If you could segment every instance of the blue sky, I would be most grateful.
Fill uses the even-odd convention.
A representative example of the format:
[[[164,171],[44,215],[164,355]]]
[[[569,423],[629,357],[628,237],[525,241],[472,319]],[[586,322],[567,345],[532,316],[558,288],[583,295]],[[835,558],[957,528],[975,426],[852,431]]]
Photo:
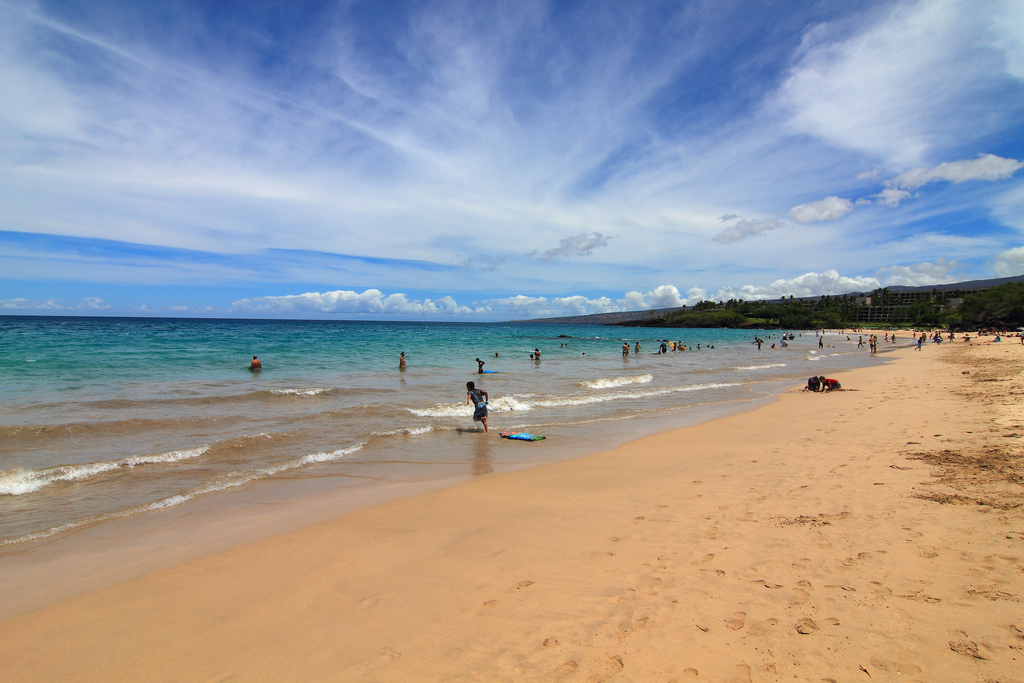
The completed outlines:
[[[0,0],[0,313],[490,320],[589,313],[691,304],[701,300],[830,294],[889,285],[921,285],[1024,274],[1024,3],[1014,0],[843,1],[505,2],[44,1]]]

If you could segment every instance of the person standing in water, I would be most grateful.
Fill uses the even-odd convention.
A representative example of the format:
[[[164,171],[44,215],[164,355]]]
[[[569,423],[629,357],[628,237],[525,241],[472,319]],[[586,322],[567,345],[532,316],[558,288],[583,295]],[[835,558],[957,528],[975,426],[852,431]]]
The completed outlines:
[[[407,367],[406,362],[404,351],[400,353],[399,368],[400,371],[404,371]]]
[[[629,356],[630,352],[630,350],[628,342],[624,342],[622,348],[622,356],[625,357]]]
[[[478,364],[478,374],[482,374],[484,373],[484,369],[483,369],[485,362],[480,359],[481,358],[477,358],[475,359]]]
[[[477,389],[473,380],[466,383],[467,395],[467,404],[471,404],[475,406],[473,417],[474,421],[482,422],[485,432],[488,432],[487,419],[487,409],[488,395],[486,391],[481,389]]]
[[[252,359],[251,363],[248,369],[251,371],[257,371],[261,370],[261,362],[255,354]]]

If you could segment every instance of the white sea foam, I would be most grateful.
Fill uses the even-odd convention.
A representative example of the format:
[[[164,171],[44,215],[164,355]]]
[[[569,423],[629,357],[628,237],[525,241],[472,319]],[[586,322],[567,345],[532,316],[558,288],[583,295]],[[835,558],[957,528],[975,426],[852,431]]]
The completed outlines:
[[[433,431],[433,427],[429,425],[425,426],[417,427],[406,427],[389,430],[381,432],[374,432],[372,436],[381,437],[404,436],[416,436],[432,432]]]
[[[754,370],[775,368],[780,367],[786,367],[786,363],[776,363],[772,364],[758,365],[749,366],[745,366],[735,367],[731,369],[741,371],[747,371]]]
[[[557,407],[592,404],[627,399],[647,399],[677,393],[738,386],[738,383],[706,383],[701,384],[627,391],[594,395],[581,395],[539,400],[532,404],[536,407]]]
[[[527,401],[521,401],[512,396],[503,396],[489,402],[489,409],[497,412],[520,411],[526,411],[532,408],[531,404]]]
[[[278,389],[271,390],[271,393],[276,395],[301,396],[313,397],[325,392],[330,391],[332,387],[312,387],[310,388],[300,388]]]
[[[201,456],[209,450],[209,444],[193,448],[170,451],[163,453],[137,456],[133,455],[117,460],[75,465],[68,465],[38,470],[19,467],[0,472],[0,495],[21,495],[34,492],[57,482],[69,482],[85,480],[107,472],[123,468],[131,468],[142,465],[172,463]]]
[[[169,508],[185,503],[201,495],[228,490],[293,469],[306,465],[334,461],[345,457],[362,449],[366,442],[361,442],[348,447],[329,452],[313,453],[280,465],[233,473],[219,480],[198,486],[184,493],[172,495],[154,502],[108,513],[93,516],[35,532],[15,537],[0,539],[0,546],[12,545],[45,538],[86,525],[126,517],[135,514]]]
[[[644,374],[635,376],[622,376],[610,378],[600,378],[593,380],[581,382],[582,385],[592,389],[603,389],[612,388],[634,384],[644,384],[652,382],[654,377],[650,374]]]
[[[474,412],[473,406],[462,403],[438,403],[433,408],[419,409],[408,409],[411,414],[421,417],[446,418],[454,418],[471,417]],[[503,396],[488,402],[489,410],[496,412],[521,411],[531,410],[532,405],[527,402],[520,401],[510,396]]]
[[[409,409],[409,412],[420,417],[428,417],[439,418],[472,416],[474,411],[472,407],[468,405],[460,403],[455,404],[451,403],[446,404],[442,403],[437,403],[433,408],[419,409]]]
[[[364,444],[360,443],[349,447],[340,449],[329,452],[322,452],[310,454],[300,458],[296,466],[299,466],[307,464],[329,462],[341,459],[362,449]],[[286,468],[291,470],[291,467]]]

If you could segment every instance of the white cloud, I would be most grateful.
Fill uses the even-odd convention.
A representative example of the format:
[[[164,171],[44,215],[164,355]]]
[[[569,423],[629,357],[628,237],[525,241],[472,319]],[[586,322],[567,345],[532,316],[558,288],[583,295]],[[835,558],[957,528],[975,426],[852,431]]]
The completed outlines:
[[[856,150],[895,166],[918,165],[933,149],[978,138],[1012,123],[1016,110],[985,105],[999,98],[1013,78],[1020,79],[1024,39],[1024,14],[1016,1],[977,3],[972,0],[934,0],[883,4],[877,12],[865,14],[869,22],[861,28],[849,21],[814,25],[805,32],[801,54],[780,88],[777,102],[787,113],[791,130],[816,137],[836,146]]]
[[[1024,246],[1022,246],[1003,251],[996,256],[993,266],[993,270],[998,277],[1009,277],[1024,274]]]
[[[994,199],[991,208],[994,216],[1004,225],[1010,226],[1018,230],[1024,231],[1024,183],[1017,182]]]
[[[512,297],[493,299],[482,302],[485,307],[477,310],[486,311],[492,317],[509,319],[570,316],[612,312],[623,310],[622,305],[606,297],[592,299],[579,295],[555,298],[550,300],[545,297],[531,297],[522,295]]]
[[[869,196],[875,199],[877,203],[892,207],[898,206],[902,200],[907,199],[913,195],[909,192],[905,190],[891,188],[884,188],[881,192]],[[862,201],[859,199],[858,204]]]
[[[802,223],[837,220],[845,215],[854,208],[853,203],[849,200],[834,196],[830,196],[818,201],[795,206],[790,210],[789,215],[793,220]]]
[[[790,279],[779,279],[766,286],[746,285],[737,290],[730,287],[723,288],[712,298],[717,301],[725,301],[731,299],[755,300],[764,299],[775,299],[792,296],[799,297],[840,294],[856,291],[869,291],[877,288],[881,285],[875,277],[853,277],[841,276],[834,268],[820,273],[812,272]]]
[[[552,302],[555,307],[562,312],[561,315],[585,315],[589,314],[613,312],[621,310],[619,305],[607,297],[601,297],[597,299],[589,299],[580,295],[554,298]]]
[[[724,244],[729,244],[741,241],[747,238],[784,227],[785,223],[783,221],[772,219],[746,219],[738,221],[733,225],[713,237],[714,241]]]
[[[984,180],[991,181],[1007,179],[1024,166],[1024,162],[1001,157],[991,154],[981,154],[977,158],[943,163],[933,167],[921,167],[904,172],[886,183],[890,187],[911,190],[932,182],[946,181],[956,183],[960,183],[972,180]]]
[[[645,293],[637,291],[630,291],[625,294],[622,301],[622,310],[683,307],[681,306],[690,305],[703,299],[706,290],[697,287],[691,288],[687,293],[687,297],[683,297],[676,286],[670,285],[661,285]]]
[[[657,308],[662,308],[677,307],[686,305],[687,300],[680,296],[679,290],[675,286],[669,285],[661,285],[646,294],[645,298],[650,307]]]
[[[890,266],[881,268],[876,271],[876,275],[886,287],[895,285],[910,286],[928,286],[953,282],[957,279],[950,275],[951,271],[958,266],[957,262],[939,258],[934,263],[928,262],[919,263],[909,266]]]
[[[20,297],[0,301],[0,310],[24,311],[28,312],[35,311],[68,311],[66,312],[109,309],[110,305],[103,304],[103,300],[95,297],[86,297],[81,303],[75,304],[56,299],[36,300]]]
[[[582,256],[590,256],[596,247],[607,246],[608,237],[597,232],[592,232],[572,236],[561,239],[558,247],[549,250],[541,256],[537,257],[539,261],[552,262],[561,257]]]
[[[706,289],[698,287],[691,287],[687,292],[687,306],[707,299],[707,293]]]
[[[397,293],[386,296],[378,289],[368,289],[361,293],[349,290],[338,290],[326,292],[309,292],[297,295],[270,296],[238,300],[232,303],[232,308],[237,311],[274,315],[295,314],[340,314],[438,317],[467,316],[484,312],[482,310],[459,305],[450,295],[438,299],[410,300],[405,294]]]
[[[500,257],[489,257],[472,256],[461,259],[458,263],[461,267],[488,272],[492,272],[496,271],[505,263],[505,259]]]

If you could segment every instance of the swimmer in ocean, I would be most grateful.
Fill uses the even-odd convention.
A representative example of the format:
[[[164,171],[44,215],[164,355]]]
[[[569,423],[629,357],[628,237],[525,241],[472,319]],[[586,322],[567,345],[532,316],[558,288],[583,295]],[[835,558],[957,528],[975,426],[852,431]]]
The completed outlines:
[[[251,363],[248,369],[251,371],[257,371],[261,370],[261,362],[255,354],[252,359]]]

